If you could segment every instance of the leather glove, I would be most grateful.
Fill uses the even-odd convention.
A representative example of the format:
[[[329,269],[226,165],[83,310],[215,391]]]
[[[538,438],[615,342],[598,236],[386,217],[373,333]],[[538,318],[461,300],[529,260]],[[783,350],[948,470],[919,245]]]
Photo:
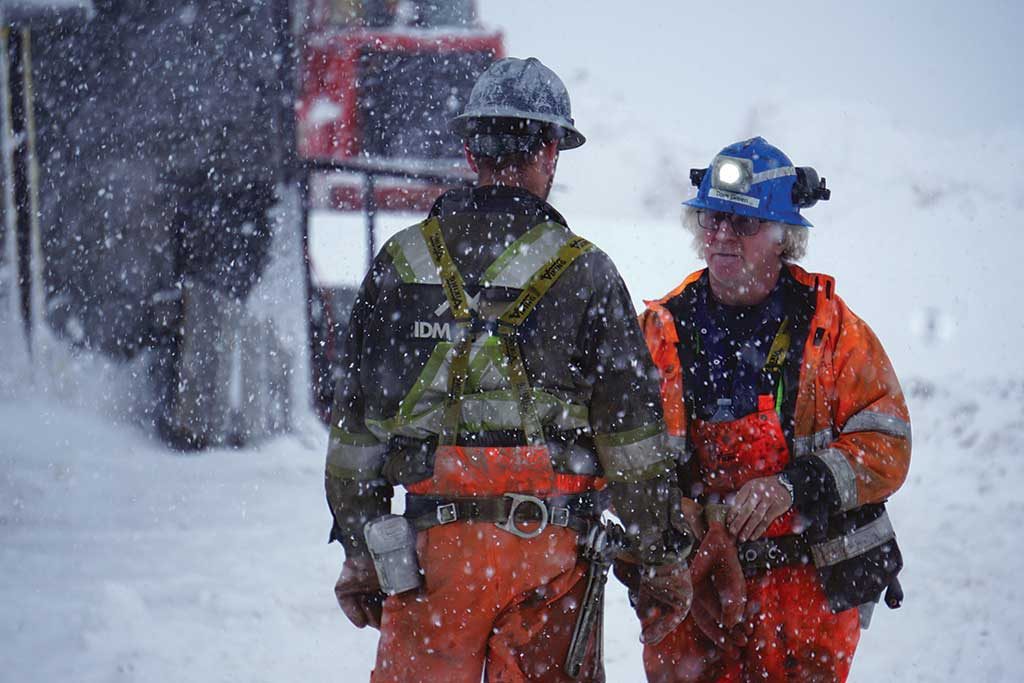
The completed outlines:
[[[742,624],[732,629],[726,629],[723,624],[720,605],[715,597],[711,593],[697,591],[691,610],[691,618],[701,633],[729,658],[736,658],[739,653],[739,648],[746,645],[745,632]]]
[[[693,560],[691,571],[693,583],[698,597],[705,596],[712,598],[717,607],[715,611],[721,618],[722,625],[729,629],[742,622],[746,596],[746,582],[738,555],[736,541],[727,531],[722,522],[711,521]]]
[[[641,642],[647,644],[657,644],[683,622],[689,612],[693,597],[693,590],[690,577],[690,572],[685,562],[679,562],[662,565],[641,567],[639,587],[635,609],[641,621]]]
[[[781,482],[778,475],[755,478],[743,485],[737,493],[728,516],[728,527],[730,532],[742,542],[760,538],[771,523],[790,509],[794,502],[793,494]]]
[[[379,582],[372,560],[368,557],[357,556],[345,559],[341,573],[335,585],[335,593],[338,603],[346,617],[358,628],[363,628],[368,625],[376,629],[380,628],[382,613],[382,605],[385,595],[380,589]]]
[[[641,568],[634,558],[625,558],[620,556],[613,562],[613,571],[614,575],[627,589],[630,605],[635,608],[638,601],[641,578]]]

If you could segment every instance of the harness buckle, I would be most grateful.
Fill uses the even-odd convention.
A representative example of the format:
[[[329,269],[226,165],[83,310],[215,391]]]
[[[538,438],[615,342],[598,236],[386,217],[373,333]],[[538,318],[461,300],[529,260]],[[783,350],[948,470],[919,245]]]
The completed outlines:
[[[550,516],[549,523],[553,525],[564,527],[568,527],[570,519],[570,511],[568,507],[559,506],[550,508]]]
[[[549,523],[549,513],[547,505],[538,497],[515,493],[505,493],[504,497],[511,500],[511,505],[507,518],[504,522],[496,523],[497,527],[521,538],[528,539],[539,536]],[[538,527],[531,531],[525,531],[519,528],[516,523],[516,513],[520,505],[528,503],[534,505],[539,509],[541,515]]]
[[[458,518],[458,514],[455,502],[437,506],[436,511],[437,520],[439,525],[444,525],[456,521]]]

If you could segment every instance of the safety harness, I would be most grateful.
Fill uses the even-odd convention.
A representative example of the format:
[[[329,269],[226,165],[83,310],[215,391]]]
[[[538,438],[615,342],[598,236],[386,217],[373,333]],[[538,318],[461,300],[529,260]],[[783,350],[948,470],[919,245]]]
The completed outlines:
[[[455,265],[443,237],[439,220],[434,216],[421,223],[420,229],[437,272],[451,312],[457,323],[438,446],[455,446],[463,423],[462,406],[470,371],[470,356],[474,341],[482,334],[495,335],[499,338],[513,391],[517,399],[520,422],[526,446],[545,446],[545,436],[524,364],[517,332],[543,297],[575,260],[593,248],[589,241],[571,233],[555,254],[529,277],[517,298],[493,321],[487,320],[469,305],[470,300],[462,277]],[[443,498],[413,495],[407,496],[405,516],[420,530],[461,520],[494,522],[504,530],[524,538],[536,537],[550,524],[585,532],[606,506],[599,503],[597,492],[544,499],[515,492],[498,497]],[[536,521],[538,525],[528,530],[521,527],[520,522]]]
[[[543,445],[544,437],[540,419],[533,400],[517,337],[517,329],[529,316],[544,295],[578,257],[592,249],[593,245],[584,238],[571,235],[554,256],[537,270],[526,282],[520,294],[497,319],[494,333],[500,338],[510,376],[510,381],[517,397],[521,422],[527,445],[536,446]],[[455,445],[462,417],[462,402],[469,373],[469,357],[473,342],[479,333],[491,333],[486,321],[468,305],[469,299],[463,280],[452,259],[441,232],[440,222],[435,216],[421,224],[420,228],[432,259],[439,273],[442,286],[452,314],[458,322],[455,346],[452,360],[439,445]]]

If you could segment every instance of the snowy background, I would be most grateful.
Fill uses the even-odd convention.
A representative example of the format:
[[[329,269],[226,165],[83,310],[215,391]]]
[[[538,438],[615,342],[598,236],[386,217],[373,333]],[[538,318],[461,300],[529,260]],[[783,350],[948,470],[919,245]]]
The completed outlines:
[[[1024,512],[1024,333],[1018,301],[1024,290],[1024,188],[1020,34],[1024,12],[1016,3],[930,3],[926,9],[882,3],[770,3],[730,15],[709,3],[480,1],[483,22],[503,29],[509,55],[537,55],[564,77],[572,94],[577,123],[590,142],[562,156],[553,201],[575,229],[612,254],[637,302],[662,295],[698,266],[678,225],[679,202],[690,194],[687,169],[704,165],[726,144],[758,133],[828,178],[834,199],[806,212],[815,224],[805,266],[836,275],[838,292],[878,332],[904,381],[914,424],[914,457],[908,482],[889,507],[907,564],[902,577],[907,603],[897,612],[879,608],[855,658],[852,681],[1024,680],[1024,592],[1018,580]],[[331,590],[342,560],[339,547],[325,545],[329,520],[321,489],[326,432],[311,415],[298,415],[296,432],[257,447],[184,456],[169,452],[139,427],[119,391],[138,369],[71,357],[57,349],[45,369],[0,363],[0,488],[0,679],[15,681],[193,681],[366,680],[373,661],[375,632],[354,630],[336,608]],[[364,260],[347,247],[360,236],[361,218],[318,215],[314,227],[314,257],[321,280],[354,283]],[[611,682],[642,680],[638,628],[617,586],[609,593],[607,668]],[[384,215],[377,243],[412,217]],[[300,286],[284,277],[277,289]]]

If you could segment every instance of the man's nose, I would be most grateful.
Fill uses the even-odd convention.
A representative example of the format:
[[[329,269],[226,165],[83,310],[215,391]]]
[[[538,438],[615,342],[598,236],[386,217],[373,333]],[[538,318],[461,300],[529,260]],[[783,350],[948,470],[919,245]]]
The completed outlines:
[[[715,219],[714,228],[712,232],[713,236],[716,240],[728,240],[737,237],[732,227],[731,220],[727,217],[723,216],[723,217]]]

